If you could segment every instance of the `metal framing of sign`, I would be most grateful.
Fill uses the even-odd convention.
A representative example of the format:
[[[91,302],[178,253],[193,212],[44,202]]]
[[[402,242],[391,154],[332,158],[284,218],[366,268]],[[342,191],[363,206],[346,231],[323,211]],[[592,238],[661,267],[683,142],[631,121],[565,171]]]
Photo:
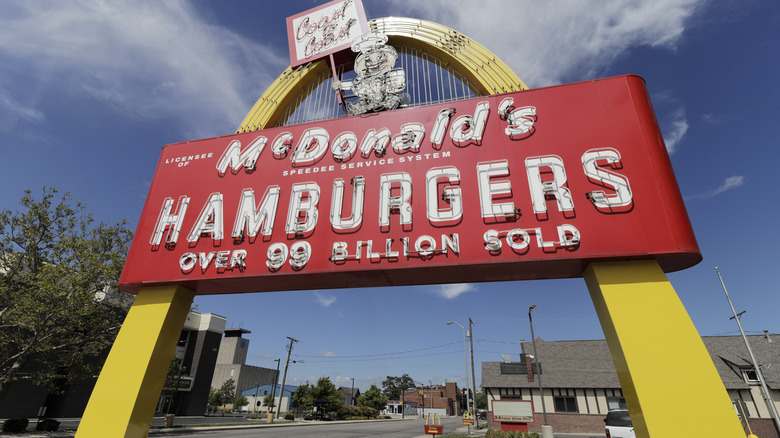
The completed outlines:
[[[477,87],[480,94],[485,95],[498,94],[523,90],[528,88],[513,70],[497,56],[478,42],[461,33],[440,24],[424,20],[396,17],[385,17],[369,21],[370,32],[388,35],[390,44],[402,44],[425,51],[455,67],[472,83]],[[328,70],[327,62],[322,59],[296,67],[288,67],[264,92],[249,111],[237,129],[239,133],[271,127],[281,118],[285,108],[292,103],[301,85],[309,82],[323,72]]]

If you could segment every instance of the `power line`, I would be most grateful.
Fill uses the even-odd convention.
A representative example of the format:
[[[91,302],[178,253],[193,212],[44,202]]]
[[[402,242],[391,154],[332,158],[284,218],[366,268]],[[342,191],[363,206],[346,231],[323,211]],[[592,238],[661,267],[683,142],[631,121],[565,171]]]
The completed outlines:
[[[380,353],[363,355],[359,355],[331,356],[335,359],[356,358],[377,357],[381,357],[404,354],[428,350],[445,347],[451,345],[460,343],[460,341],[453,342],[439,345],[410,350],[398,352],[384,353]],[[323,358],[323,356],[315,355],[296,355],[296,357]]]
[[[362,362],[369,361],[392,360],[399,360],[422,357],[426,357],[448,355],[459,353],[458,351],[448,351],[450,352],[428,353],[428,354],[404,356],[389,358],[383,357],[361,358],[349,358],[339,357],[331,358],[320,356],[302,356],[305,357],[315,357],[323,360],[307,360],[306,363],[324,363],[347,362]]]
[[[511,344],[519,345],[522,343],[520,342],[516,342],[502,341],[483,339],[476,339],[477,342],[490,342],[494,343]]]

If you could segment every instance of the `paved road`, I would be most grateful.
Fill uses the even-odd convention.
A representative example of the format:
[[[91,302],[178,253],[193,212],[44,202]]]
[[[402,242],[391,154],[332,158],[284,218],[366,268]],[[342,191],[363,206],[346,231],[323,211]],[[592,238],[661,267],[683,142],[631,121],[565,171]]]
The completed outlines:
[[[419,419],[408,419],[406,420],[343,422],[336,422],[288,425],[281,425],[277,427],[261,427],[245,428],[233,427],[216,430],[195,430],[160,433],[154,433],[155,436],[188,436],[202,438],[213,437],[226,438],[265,437],[273,438],[278,437],[315,438],[327,437],[354,438],[369,436],[387,438],[405,438],[426,436],[424,432],[424,421]],[[445,431],[453,431],[462,426],[460,419],[452,417],[441,420]]]

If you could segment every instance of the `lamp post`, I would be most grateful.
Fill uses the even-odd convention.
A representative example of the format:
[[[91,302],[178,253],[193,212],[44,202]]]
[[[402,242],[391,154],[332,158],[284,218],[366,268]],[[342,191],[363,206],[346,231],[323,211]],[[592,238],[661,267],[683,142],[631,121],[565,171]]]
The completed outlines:
[[[476,401],[474,397],[476,397],[476,378],[474,365],[473,342],[473,330],[472,326],[474,323],[470,317],[468,318],[469,326],[468,335],[469,339],[470,359],[471,368],[472,400],[472,414],[475,414],[476,414]],[[475,415],[474,418],[474,427],[478,429],[479,427],[479,418]]]
[[[552,428],[547,421],[545,400],[544,399],[542,382],[541,371],[539,364],[539,362],[536,345],[531,312],[536,308],[536,304],[532,304],[529,308],[528,312],[534,355],[534,361],[538,375],[535,375],[535,378],[538,377],[538,383],[542,405],[544,424],[542,427],[542,438],[553,438]]]
[[[434,406],[433,404],[434,402],[433,397],[432,386],[432,382],[433,381],[429,380],[429,390],[431,401],[431,410],[433,411]]]
[[[280,358],[274,360],[277,364],[275,378],[272,387],[272,399],[271,397],[272,404],[275,403],[275,388],[278,382],[278,378],[280,362]],[[271,413],[273,413],[273,407],[270,407]],[[259,395],[259,385],[258,387],[258,397]],[[280,399],[281,401],[281,396]]]
[[[469,385],[468,362],[468,356],[466,338],[466,327],[454,321],[450,321],[445,324],[450,325],[455,324],[461,327],[463,332],[464,354],[464,358],[466,382],[466,411],[470,411],[469,394]],[[469,431],[470,433],[470,426]]]

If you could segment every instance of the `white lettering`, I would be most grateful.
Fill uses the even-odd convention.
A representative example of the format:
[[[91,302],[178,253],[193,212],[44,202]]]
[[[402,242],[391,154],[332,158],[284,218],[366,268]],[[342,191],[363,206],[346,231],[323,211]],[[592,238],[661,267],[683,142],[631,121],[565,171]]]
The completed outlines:
[[[183,194],[179,199],[178,204],[178,213],[172,213],[173,203],[173,199],[169,197],[164,199],[163,204],[154,228],[155,230],[151,237],[150,242],[151,246],[156,246],[160,245],[163,235],[170,226],[170,232],[167,237],[166,244],[175,244],[178,238],[190,199],[190,198]]]
[[[508,160],[493,161],[478,163],[477,168],[478,184],[482,217],[486,220],[496,221],[500,218],[515,217],[516,213],[514,202],[494,203],[494,198],[507,197],[512,195],[510,180],[491,181],[491,177],[504,176],[509,176]]]
[[[603,191],[590,191],[587,196],[598,210],[607,213],[611,213],[627,211],[632,208],[632,194],[628,180],[625,176],[599,166],[599,161],[605,162],[604,166],[608,166],[615,170],[622,167],[620,154],[616,149],[608,148],[601,148],[587,150],[582,156],[582,161],[584,172],[588,179],[595,184],[612,188],[617,193],[608,195]]]
[[[559,210],[563,212],[574,211],[574,204],[569,189],[565,187],[567,179],[563,161],[558,155],[542,156],[526,158],[525,163],[534,213],[542,217],[547,215],[546,197],[551,196],[555,197]],[[553,179],[544,181],[542,179],[542,168],[550,169]]]
[[[286,232],[289,238],[300,235],[305,235],[312,232],[316,226],[318,213],[317,206],[320,195],[320,189],[318,185],[312,181],[308,183],[297,183],[292,186],[292,190],[286,225]]]
[[[405,172],[396,173],[382,174],[380,178],[380,200],[379,223],[381,227],[389,227],[391,210],[397,209],[400,215],[400,223],[403,225],[412,225],[412,208],[411,204],[412,188],[411,176]],[[392,196],[391,191],[394,184],[399,185],[400,193],[398,196]]]
[[[261,234],[264,236],[271,236],[280,194],[280,188],[277,186],[269,186],[264,193],[261,204],[255,208],[255,200],[254,189],[248,188],[243,190],[236,215],[233,229],[231,234],[233,238],[238,239],[242,238],[245,228],[249,237],[255,237],[262,226]]]
[[[263,136],[258,136],[242,153],[241,148],[241,143],[237,140],[232,140],[228,145],[226,149],[217,163],[216,168],[220,176],[224,176],[229,166],[232,170],[236,174],[242,166],[248,171],[254,171],[256,163],[266,144],[267,138]]]
[[[335,179],[331,201],[331,212],[330,219],[333,230],[344,232],[354,230],[360,227],[362,223],[364,198],[365,192],[365,180],[363,176],[354,176],[351,181],[353,187],[352,206],[351,215],[347,218],[342,218],[342,211],[345,182],[340,178]]]
[[[457,168],[451,167],[439,167],[430,169],[426,174],[426,196],[427,218],[433,223],[457,222],[461,219],[463,212],[462,196],[460,187],[448,185],[443,188],[441,196],[441,201],[447,205],[444,209],[440,208],[440,199],[438,195],[438,180],[445,177],[450,184],[460,184],[460,174]]]
[[[216,192],[211,194],[202,209],[200,214],[188,236],[187,241],[192,243],[198,241],[202,234],[206,233],[210,233],[213,240],[221,240],[223,237],[223,198],[221,193]]]
[[[309,128],[302,135],[291,159],[294,167],[315,165],[324,155],[328,148],[329,142],[329,134],[324,128]]]

